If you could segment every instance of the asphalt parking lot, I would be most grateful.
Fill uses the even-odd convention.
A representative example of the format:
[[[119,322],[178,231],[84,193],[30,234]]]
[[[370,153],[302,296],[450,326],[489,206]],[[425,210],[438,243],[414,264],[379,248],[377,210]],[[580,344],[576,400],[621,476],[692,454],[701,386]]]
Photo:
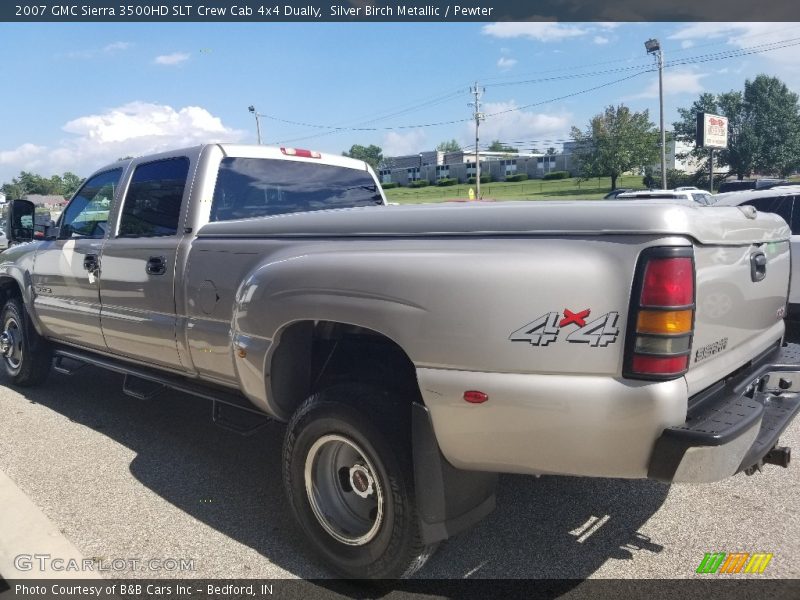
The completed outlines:
[[[180,574],[170,571],[109,571],[108,577],[319,578],[329,575],[310,555],[296,533],[281,486],[280,455],[283,427],[276,423],[247,438],[214,426],[209,402],[171,392],[143,402],[123,395],[120,376],[88,366],[71,377],[54,373],[43,387],[26,391],[0,386],[0,468],[86,557],[108,562],[117,559],[192,559],[193,570]],[[796,578],[800,576],[800,465],[792,464],[788,470],[770,466],[754,477],[738,476],[709,486],[665,485],[657,482],[575,478],[502,476],[496,511],[479,526],[445,543],[417,577],[426,578],[695,578],[695,570],[706,552],[771,552],[775,556],[762,577]],[[782,444],[800,448],[800,422],[796,421],[782,439]],[[34,553],[41,550],[27,547],[18,551]]]

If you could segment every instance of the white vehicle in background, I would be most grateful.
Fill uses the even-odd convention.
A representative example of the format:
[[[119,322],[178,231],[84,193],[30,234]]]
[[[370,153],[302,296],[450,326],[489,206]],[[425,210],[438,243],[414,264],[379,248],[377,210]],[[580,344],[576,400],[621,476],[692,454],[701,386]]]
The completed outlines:
[[[783,218],[791,228],[790,244],[792,261],[788,313],[789,317],[796,319],[800,316],[800,274],[800,186],[792,185],[784,185],[766,189],[737,191],[719,195],[715,206],[732,206],[749,205],[754,207],[760,212],[774,213]]]
[[[0,227],[0,251],[8,248],[8,240],[4,230]]]
[[[630,192],[619,194],[616,198],[620,200],[639,200],[646,199],[669,200],[685,200],[692,201],[704,206],[714,204],[715,200],[714,196],[707,191],[694,188],[677,188],[674,190],[649,190]]]

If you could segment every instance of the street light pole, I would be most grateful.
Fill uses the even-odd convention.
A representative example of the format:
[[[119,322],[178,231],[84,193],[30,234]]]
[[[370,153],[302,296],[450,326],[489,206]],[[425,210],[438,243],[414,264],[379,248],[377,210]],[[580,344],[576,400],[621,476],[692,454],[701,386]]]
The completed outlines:
[[[253,105],[249,105],[248,110],[254,115],[256,123],[257,131],[257,141],[258,145],[262,145],[261,133],[260,122],[259,118],[260,116]]]
[[[661,147],[660,156],[662,189],[667,189],[666,158],[666,141],[664,121],[663,79],[663,51],[658,40],[653,38],[645,42],[645,46],[648,54],[654,54],[657,62],[659,77],[659,94]]]

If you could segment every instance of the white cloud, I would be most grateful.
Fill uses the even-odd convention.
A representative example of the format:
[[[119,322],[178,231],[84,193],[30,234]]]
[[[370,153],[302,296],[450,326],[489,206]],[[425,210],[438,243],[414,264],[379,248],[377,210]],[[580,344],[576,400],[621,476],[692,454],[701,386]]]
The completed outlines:
[[[173,66],[178,65],[186,61],[190,58],[190,53],[177,52],[170,54],[157,56],[154,60],[155,63],[160,65]]]
[[[244,132],[226,127],[220,119],[201,107],[189,106],[177,109],[167,105],[141,102],[132,102],[101,113],[83,116],[68,122],[61,128],[70,136],[49,147],[24,144],[15,149],[0,152],[1,175],[8,179],[21,170],[33,170],[45,175],[69,170],[86,176],[95,169],[119,157],[130,155],[134,156],[215,141],[238,142],[246,136]]]
[[[426,137],[425,131],[421,129],[414,129],[406,133],[400,133],[393,131],[387,133],[383,140],[382,147],[384,156],[400,156],[418,153],[425,147]]]
[[[751,22],[729,23],[693,23],[682,26],[669,36],[669,40],[679,40],[682,47],[692,47],[697,42],[712,40],[717,41],[721,40],[726,44],[735,48],[748,48],[790,39],[795,37],[796,23],[789,27],[784,24]],[[797,46],[767,51],[760,54],[763,59],[777,63],[781,66],[797,72]],[[704,53],[718,52],[725,49],[718,46],[714,48],[704,49]]]
[[[122,41],[118,41],[109,44],[104,47],[103,51],[107,53],[111,53],[119,51],[123,51],[129,49],[132,45],[131,43]]]
[[[700,80],[708,76],[708,73],[701,73],[696,71],[684,69],[685,70],[665,70],[663,78],[664,96],[673,95],[685,94],[696,95],[702,93],[705,89]],[[640,93],[627,97],[627,99],[642,99],[657,98],[659,94],[658,81],[657,76],[653,76],[650,85]]]
[[[608,37],[598,35],[593,38],[593,42],[598,45],[603,45],[608,44],[610,40]]]
[[[511,69],[515,65],[516,65],[518,61],[516,59],[504,57],[501,57],[497,62],[498,68],[504,71]]]
[[[589,31],[576,25],[568,25],[552,22],[498,22],[485,25],[481,29],[483,34],[499,38],[526,38],[543,42],[561,41],[567,39],[586,35]]]
[[[37,160],[46,151],[45,147],[36,145],[31,143],[25,143],[12,150],[0,151],[0,165],[12,165],[24,163],[30,163]]]
[[[114,54],[131,48],[133,44],[129,42],[119,41],[108,44],[101,48],[87,49],[74,49],[67,52],[59,53],[55,55],[58,58],[64,58],[72,60],[87,60],[95,58],[103,54]]]
[[[512,110],[517,108],[517,103],[513,100],[507,102],[485,103],[482,108],[487,119],[480,125],[480,138],[487,141],[498,140],[504,142],[542,140],[549,139],[561,139],[568,133],[571,122],[571,115],[565,114],[551,114],[527,112],[523,110]],[[464,135],[469,139],[474,136],[474,126],[470,124],[465,127]]]

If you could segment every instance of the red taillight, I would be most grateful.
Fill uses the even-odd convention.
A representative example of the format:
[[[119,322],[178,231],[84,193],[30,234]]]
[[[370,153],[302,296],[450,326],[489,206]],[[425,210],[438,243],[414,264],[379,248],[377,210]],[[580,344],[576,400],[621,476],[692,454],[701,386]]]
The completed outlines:
[[[320,152],[303,149],[299,149],[284,147],[279,148],[283,154],[291,156],[295,156],[309,158],[321,158]]]
[[[695,272],[691,249],[673,248],[653,248],[645,251],[640,259],[632,297],[624,375],[631,378],[666,380],[681,376],[688,368],[694,321]]]
[[[692,259],[687,257],[678,257],[674,258],[655,258],[648,261],[645,270],[641,294],[641,306],[671,307],[686,306],[693,304],[694,288],[694,276]]]
[[[633,358],[632,367],[633,371],[640,374],[659,375],[677,374],[685,371],[688,365],[688,356],[662,357],[636,354]]]

